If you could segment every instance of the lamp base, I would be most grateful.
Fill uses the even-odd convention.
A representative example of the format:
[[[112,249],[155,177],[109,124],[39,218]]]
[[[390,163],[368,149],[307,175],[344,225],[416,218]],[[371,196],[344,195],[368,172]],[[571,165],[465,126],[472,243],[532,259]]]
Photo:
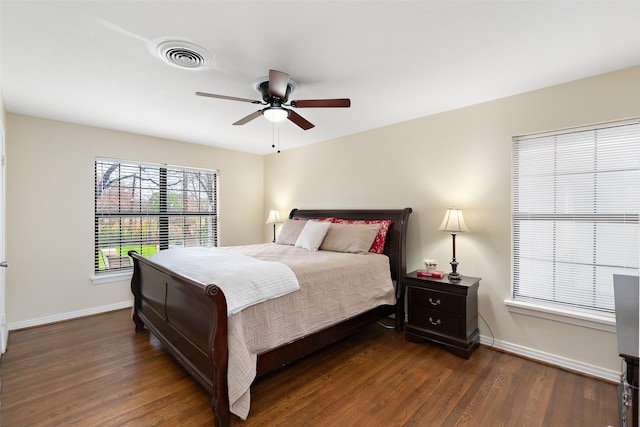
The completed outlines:
[[[448,275],[449,280],[459,280],[463,277],[462,276],[458,271],[457,273],[457,268],[459,264],[455,258],[455,256],[450,263],[452,270]]]

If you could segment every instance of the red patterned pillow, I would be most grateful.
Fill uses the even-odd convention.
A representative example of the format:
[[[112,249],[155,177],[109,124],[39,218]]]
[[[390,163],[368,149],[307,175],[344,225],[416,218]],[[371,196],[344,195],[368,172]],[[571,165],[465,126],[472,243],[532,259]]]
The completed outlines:
[[[381,254],[384,248],[386,237],[388,231],[392,220],[349,220],[337,218],[333,218],[332,222],[336,223],[347,224],[380,224],[380,228],[369,251],[370,252]]]

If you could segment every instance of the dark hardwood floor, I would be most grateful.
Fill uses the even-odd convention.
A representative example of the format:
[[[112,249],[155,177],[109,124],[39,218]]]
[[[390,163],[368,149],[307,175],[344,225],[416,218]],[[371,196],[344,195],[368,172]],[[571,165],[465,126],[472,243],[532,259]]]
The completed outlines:
[[[618,426],[616,385],[541,364],[481,346],[469,360],[457,358],[438,346],[406,342],[402,335],[376,324],[349,338],[288,367],[260,379],[253,385],[251,412],[246,422],[234,417],[233,426],[597,426]],[[147,333],[135,334],[128,309],[10,333],[8,350],[0,361],[0,426],[139,426],[210,425],[214,422],[206,392],[166,354],[160,343]]]

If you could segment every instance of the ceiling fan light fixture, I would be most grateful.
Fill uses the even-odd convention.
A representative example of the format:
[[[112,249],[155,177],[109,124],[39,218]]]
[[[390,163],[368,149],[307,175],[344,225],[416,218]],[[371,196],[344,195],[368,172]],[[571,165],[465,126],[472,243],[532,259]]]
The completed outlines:
[[[270,121],[275,123],[280,122],[286,119],[289,115],[289,111],[283,108],[279,107],[269,107],[264,109],[262,113],[265,118]]]

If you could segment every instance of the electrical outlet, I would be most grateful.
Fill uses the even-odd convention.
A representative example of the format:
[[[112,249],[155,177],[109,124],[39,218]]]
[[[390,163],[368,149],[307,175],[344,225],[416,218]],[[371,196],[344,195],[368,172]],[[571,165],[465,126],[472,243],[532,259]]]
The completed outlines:
[[[1,314],[0,317],[0,327],[4,327],[6,324],[6,316],[5,314]]]

